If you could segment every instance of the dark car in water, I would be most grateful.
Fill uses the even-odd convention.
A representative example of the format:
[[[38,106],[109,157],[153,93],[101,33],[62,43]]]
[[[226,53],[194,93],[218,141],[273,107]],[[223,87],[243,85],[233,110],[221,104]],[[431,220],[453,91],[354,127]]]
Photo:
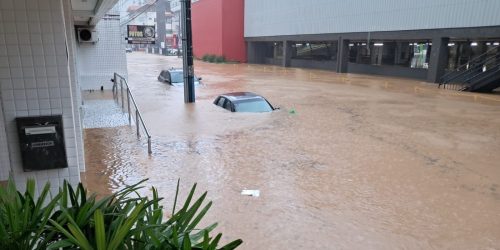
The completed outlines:
[[[265,98],[261,96],[251,92],[236,92],[224,94],[219,96],[215,99],[214,104],[232,112],[270,112],[276,109],[265,99]]]
[[[183,86],[184,84],[184,79],[183,70],[181,69],[176,69],[172,68],[167,70],[162,70],[158,77],[158,81],[167,83],[174,86]],[[202,79],[195,76],[194,77],[194,85],[199,85]]]

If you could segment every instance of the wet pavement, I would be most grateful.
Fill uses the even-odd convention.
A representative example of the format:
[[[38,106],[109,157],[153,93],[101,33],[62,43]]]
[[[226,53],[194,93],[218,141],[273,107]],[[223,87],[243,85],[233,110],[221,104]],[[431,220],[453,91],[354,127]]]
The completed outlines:
[[[90,189],[103,194],[148,177],[148,184],[158,188],[167,209],[172,206],[177,178],[181,178],[181,188],[184,197],[194,182],[198,183],[199,191],[208,190],[208,197],[215,202],[205,222],[219,221],[216,231],[224,232],[224,241],[242,237],[245,243],[240,249],[499,249],[500,242],[500,96],[457,92],[438,89],[433,85],[404,79],[333,73],[327,71],[281,68],[272,66],[236,64],[209,64],[196,61],[195,73],[203,78],[203,85],[196,88],[197,104],[183,104],[183,87],[172,87],[155,80],[161,69],[182,65],[178,58],[136,53],[128,54],[129,83],[153,138],[153,154],[148,157],[145,139],[137,140],[134,127],[85,129],[85,144],[87,171],[83,176]],[[262,95],[281,110],[266,114],[231,113],[211,104],[218,94],[234,91],[252,91]],[[260,197],[241,196],[243,189],[260,189]]]
[[[111,91],[85,91],[82,96],[84,100],[82,107],[83,126],[85,129],[96,128],[102,128],[115,127],[129,125],[129,119],[127,113],[123,113],[121,107],[116,103],[114,99]]]

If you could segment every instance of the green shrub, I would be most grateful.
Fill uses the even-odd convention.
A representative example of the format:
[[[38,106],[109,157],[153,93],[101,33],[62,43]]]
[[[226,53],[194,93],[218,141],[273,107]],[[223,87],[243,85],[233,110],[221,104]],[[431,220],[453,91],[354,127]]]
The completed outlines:
[[[216,56],[215,61],[217,63],[221,63],[226,62],[226,60],[224,56]]]
[[[222,63],[226,62],[226,58],[223,56],[219,56],[212,54],[205,54],[204,56],[203,54],[202,60],[206,62],[217,63]]]
[[[209,55],[208,55],[207,59],[209,63],[210,61],[211,63],[215,62],[216,56],[217,55],[211,55],[213,54]]]
[[[191,204],[196,188],[196,183],[192,188],[186,200],[180,209],[176,210],[179,187],[178,181],[172,216],[164,222],[163,208],[159,203],[160,199],[156,189],[152,187],[152,198],[139,196],[137,191],[143,187],[144,180],[101,199],[97,199],[95,194],[89,196],[81,183],[74,189],[66,181],[56,196],[48,198],[50,184],[46,184],[38,199],[34,200],[35,192],[35,184],[33,180],[29,180],[24,194],[17,191],[14,183],[11,179],[6,187],[0,187],[0,249],[99,249],[201,249],[206,250],[217,249],[222,235],[209,236],[218,223],[200,229],[196,227],[211,207],[212,201],[205,204],[206,192]],[[236,240],[222,247],[224,249],[234,249],[241,244],[242,240]]]

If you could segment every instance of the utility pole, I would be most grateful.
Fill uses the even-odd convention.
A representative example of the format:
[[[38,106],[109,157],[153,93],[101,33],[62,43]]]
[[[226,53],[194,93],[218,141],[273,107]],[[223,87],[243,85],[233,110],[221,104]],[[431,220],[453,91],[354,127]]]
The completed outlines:
[[[167,5],[169,8],[169,2],[166,1],[168,0],[158,0],[156,3],[156,33],[157,33],[156,40],[156,44],[157,48],[161,49],[165,49],[165,46],[160,46],[165,43],[166,29],[166,20],[165,13],[167,9]]]
[[[195,103],[194,75],[193,59],[192,38],[191,15],[191,0],[180,0],[181,4],[182,34],[183,63],[184,85],[184,99],[185,103]]]

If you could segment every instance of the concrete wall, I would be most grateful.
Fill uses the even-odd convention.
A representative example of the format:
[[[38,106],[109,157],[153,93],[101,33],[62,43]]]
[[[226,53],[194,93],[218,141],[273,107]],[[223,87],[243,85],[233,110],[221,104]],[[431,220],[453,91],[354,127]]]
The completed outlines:
[[[376,65],[359,64],[353,63],[348,63],[348,73],[356,73],[367,74],[380,75],[409,78],[422,80],[426,80],[428,76],[428,69],[420,69],[410,68],[398,66]]]
[[[47,181],[51,182],[51,190],[56,191],[65,178],[75,185],[80,179],[80,174],[77,156],[78,152],[75,134],[74,113],[72,94],[72,78],[70,74],[70,63],[68,55],[68,49],[74,41],[66,36],[67,28],[71,23],[64,18],[63,11],[63,0],[1,0],[0,8],[0,90],[3,112],[3,122],[6,128],[6,134],[12,174],[21,190],[24,186],[27,178],[34,178],[40,187]],[[66,151],[69,168],[31,172],[23,172],[16,126],[15,117],[36,116],[40,115],[62,115],[64,124],[64,137],[66,144]],[[0,155],[0,163],[6,162],[5,156]],[[0,145],[4,146],[5,140],[0,137]]]
[[[290,67],[307,68],[319,69],[330,70],[335,70],[337,65],[336,61],[323,61],[313,60],[295,59],[291,59],[290,66]]]
[[[247,0],[245,4],[245,37],[274,36],[284,35],[315,34],[379,31],[389,31],[468,27],[493,26],[500,25],[500,0],[421,0],[417,1],[409,0],[381,0],[377,1],[369,0],[346,1],[342,0],[316,0],[312,1],[296,0]]]
[[[113,76],[113,73],[116,72],[127,77],[127,70],[125,50],[125,45],[121,40],[125,38],[120,35],[120,22],[118,18],[112,19],[102,19],[96,26],[96,30],[98,34],[99,40],[96,44],[81,43],[77,43],[77,53],[78,81],[82,90],[99,89],[102,85],[106,89],[111,89],[112,87],[110,80]]]

